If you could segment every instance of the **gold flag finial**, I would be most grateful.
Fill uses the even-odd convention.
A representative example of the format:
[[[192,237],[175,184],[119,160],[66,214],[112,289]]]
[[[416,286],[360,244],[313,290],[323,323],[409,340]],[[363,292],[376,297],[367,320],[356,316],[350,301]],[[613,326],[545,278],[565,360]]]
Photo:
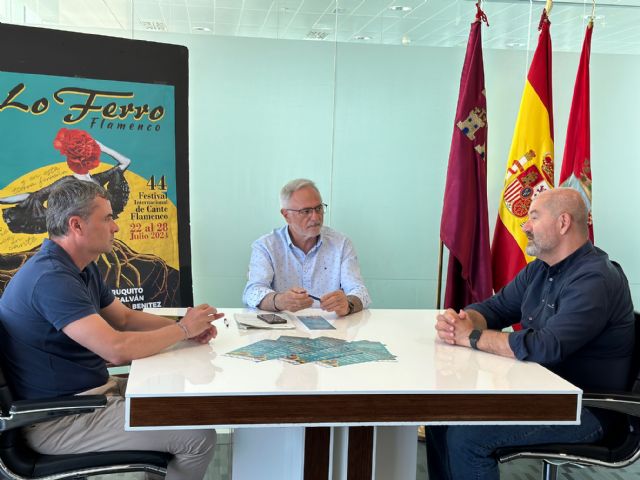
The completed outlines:
[[[588,23],[589,27],[592,27],[595,19],[595,10],[596,4],[595,0],[592,0],[592,10],[590,18]]]

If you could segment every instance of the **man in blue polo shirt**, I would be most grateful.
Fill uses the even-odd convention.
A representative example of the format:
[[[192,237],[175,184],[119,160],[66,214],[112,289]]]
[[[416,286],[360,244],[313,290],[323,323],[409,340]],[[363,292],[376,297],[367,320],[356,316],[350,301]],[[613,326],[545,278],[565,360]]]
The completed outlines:
[[[129,309],[116,299],[104,283],[94,262],[98,256],[111,250],[118,227],[114,221],[108,194],[102,187],[92,182],[69,179],[53,190],[49,196],[46,217],[49,239],[45,240],[39,252],[26,262],[9,283],[0,299],[0,319],[7,334],[0,339],[8,380],[17,399],[29,399],[78,394],[107,394],[107,407],[88,414],[63,418],[29,427],[23,433],[34,450],[47,454],[57,454],[128,449],[166,451],[174,455],[168,466],[167,479],[202,479],[213,455],[216,436],[214,430],[198,430],[155,432],[124,432],[124,393],[127,381],[109,377],[105,361],[119,364],[154,354],[169,346],[189,338],[204,344],[216,336],[216,330],[211,321],[224,316],[206,304],[191,309],[179,323],[157,316]]]
[[[438,316],[436,326],[439,338],[445,342],[522,360],[538,362],[580,388],[591,390],[624,390],[627,386],[634,344],[634,314],[628,282],[620,266],[610,261],[606,253],[595,247],[588,239],[587,209],[579,193],[570,188],[558,188],[540,194],[531,204],[528,221],[522,226],[528,238],[527,254],[538,258],[529,264],[502,290],[484,302],[470,305],[458,313],[450,309]],[[493,452],[500,447],[555,443],[592,443],[603,437],[603,430],[610,418],[600,411],[582,408],[580,425],[474,426],[427,427],[427,447],[429,478],[442,480],[479,478],[492,480],[499,479],[499,470]],[[523,328],[518,332],[504,333],[501,329],[519,321]]]

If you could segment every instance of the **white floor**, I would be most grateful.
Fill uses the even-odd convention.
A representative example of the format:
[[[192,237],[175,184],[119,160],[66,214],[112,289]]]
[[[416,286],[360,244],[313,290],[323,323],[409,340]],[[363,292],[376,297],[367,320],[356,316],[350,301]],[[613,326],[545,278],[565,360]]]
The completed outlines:
[[[640,480],[640,462],[624,469],[582,468],[570,466],[561,467],[558,480]],[[231,480],[232,449],[231,442],[231,435],[227,432],[219,432],[218,443],[214,460],[210,466],[204,480]],[[529,460],[519,460],[500,466],[501,480],[538,480],[542,478],[540,462]],[[417,474],[416,480],[428,480],[426,469],[426,456],[424,443],[417,442],[418,455]],[[144,474],[134,473],[125,474],[103,475],[91,477],[91,480],[144,480]],[[259,479],[263,480],[287,480],[285,479]],[[380,480],[394,480],[392,479],[376,479]]]

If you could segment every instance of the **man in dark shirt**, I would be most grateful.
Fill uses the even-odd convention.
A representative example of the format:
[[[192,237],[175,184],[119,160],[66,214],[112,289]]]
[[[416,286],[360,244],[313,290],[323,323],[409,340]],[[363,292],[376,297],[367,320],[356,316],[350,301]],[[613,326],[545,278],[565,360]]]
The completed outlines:
[[[484,302],[470,305],[458,313],[450,309],[437,317],[436,328],[440,339],[452,345],[459,345],[517,359],[538,362],[582,389],[626,389],[634,340],[634,319],[632,302],[627,280],[619,265],[609,260],[607,254],[592,245],[588,238],[587,209],[579,193],[570,188],[558,188],[541,194],[532,202],[528,221],[522,226],[528,238],[527,254],[538,258],[529,264],[502,290]],[[501,447],[553,443],[590,443],[601,439],[606,418],[600,413],[582,408],[580,425],[474,426],[428,427],[427,443],[429,477],[435,479],[499,479],[499,470],[492,452]],[[520,331],[507,333],[500,330],[517,322],[523,326]]]
[[[94,262],[99,255],[110,251],[118,228],[114,221],[108,194],[102,187],[92,182],[70,179],[60,183],[49,195],[46,220],[49,236],[38,253],[28,260],[8,284],[0,300],[0,320],[6,332],[0,339],[2,357],[8,366],[6,376],[18,399],[28,399],[77,394],[107,394],[107,407],[88,414],[61,418],[24,429],[25,437],[34,450],[46,454],[58,454],[113,450],[147,450],[166,451],[174,455],[168,466],[166,479],[202,479],[213,455],[216,436],[214,430],[128,432],[124,430],[125,380],[109,377],[105,361],[119,364],[154,354],[178,342],[190,338],[204,344],[216,336],[216,329],[210,322],[223,316],[207,304],[194,308],[178,323],[165,318],[130,309],[117,300],[104,283]]]

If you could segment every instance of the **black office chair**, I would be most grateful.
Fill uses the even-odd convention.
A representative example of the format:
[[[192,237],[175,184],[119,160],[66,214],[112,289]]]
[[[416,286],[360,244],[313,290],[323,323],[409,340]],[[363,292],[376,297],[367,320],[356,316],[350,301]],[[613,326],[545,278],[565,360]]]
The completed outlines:
[[[613,468],[623,468],[635,462],[640,456],[640,313],[635,312],[635,343],[629,388],[627,392],[584,393],[582,399],[583,406],[597,408],[617,412],[626,416],[626,422],[622,421],[620,427],[607,432],[604,439],[594,444],[556,444],[503,448],[496,451],[495,455],[501,463],[524,458],[543,460],[542,480],[556,480],[560,464],[572,464],[582,466],[597,466]]]
[[[14,401],[2,369],[2,356],[0,351],[0,479],[14,480],[35,479],[44,477],[48,480],[67,479],[80,479],[92,475],[139,471],[151,472],[161,476],[166,475],[166,467],[171,455],[163,452],[147,451],[118,451],[57,455],[43,455],[31,450],[22,437],[20,428],[26,426],[55,419],[64,416],[91,412],[106,405],[106,397],[102,395],[60,397],[33,401]],[[0,335],[6,335],[0,322]]]

